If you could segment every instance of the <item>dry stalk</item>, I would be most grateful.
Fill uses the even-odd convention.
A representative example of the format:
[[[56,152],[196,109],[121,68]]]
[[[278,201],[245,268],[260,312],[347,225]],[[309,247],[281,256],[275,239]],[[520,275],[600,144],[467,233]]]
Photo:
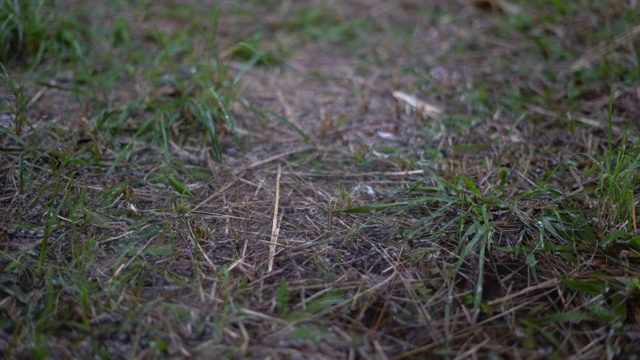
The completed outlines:
[[[374,172],[352,173],[340,173],[336,172],[328,173],[322,173],[300,172],[294,174],[305,177],[331,177],[354,178],[358,177],[379,176],[389,176],[387,177],[404,176],[419,175],[424,173],[424,170],[406,170],[408,171],[386,172]]]
[[[611,41],[592,50],[573,63],[569,68],[570,72],[575,72],[584,68],[588,68],[592,62],[597,60],[620,45],[626,42],[631,41],[638,35],[640,35],[640,25],[628,29],[627,31],[626,31],[618,35],[613,39]]]
[[[136,256],[131,257],[131,259],[124,264],[120,265],[112,277],[109,281],[110,285],[116,277],[134,261],[139,258],[140,254],[156,239],[156,236],[153,236],[137,251]]]
[[[279,230],[278,223],[279,201],[280,195],[280,185],[281,171],[281,167],[279,164],[278,167],[276,181],[276,193],[275,198],[273,219],[271,239],[271,244],[270,248],[268,264],[268,268],[267,272],[271,272],[273,268],[273,264],[278,240],[278,234]]]

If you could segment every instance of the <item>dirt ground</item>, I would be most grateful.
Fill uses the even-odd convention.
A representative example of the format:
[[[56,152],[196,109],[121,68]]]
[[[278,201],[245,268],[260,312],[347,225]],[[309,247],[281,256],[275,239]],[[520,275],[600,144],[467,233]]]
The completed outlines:
[[[595,58],[597,43],[566,48],[574,56],[550,60],[535,41],[505,25],[520,9],[501,1],[383,0],[307,1],[239,1],[223,6],[218,29],[219,51],[232,76],[242,75],[238,94],[256,108],[282,116],[308,136],[308,140],[276,117],[262,118],[237,102],[231,110],[237,120],[237,143],[228,125],[217,126],[224,162],[216,162],[210,148],[197,141],[179,143],[181,129],[171,129],[171,160],[191,196],[181,196],[155,178],[167,176],[163,147],[133,137],[149,115],[142,109],[130,115],[131,129],[113,129],[113,138],[83,137],[82,126],[92,126],[97,103],[80,104],[73,92],[27,87],[32,123],[29,133],[49,155],[38,157],[37,167],[56,161],[55,152],[78,151],[89,142],[99,143],[101,161],[91,166],[72,164],[60,172],[50,171],[29,185],[34,192],[16,195],[18,158],[6,136],[2,154],[2,268],[22,257],[29,259],[2,274],[4,312],[10,320],[0,330],[0,347],[8,357],[30,356],[39,348],[24,339],[41,331],[50,358],[253,358],[257,359],[570,358],[609,358],[638,351],[638,294],[628,295],[628,319],[617,328],[579,316],[529,321],[539,315],[593,313],[583,293],[569,293],[560,280],[585,267],[609,279],[637,277],[637,256],[628,256],[624,267],[612,261],[624,251],[612,246],[605,255],[594,246],[561,241],[564,233],[540,233],[544,215],[576,206],[591,214],[586,195],[597,187],[598,178],[587,171],[596,157],[607,153],[608,141],[632,147],[638,133],[634,122],[640,113],[636,83],[616,80],[579,86],[571,66]],[[212,4],[195,1],[161,1],[144,14],[129,14],[134,38],[156,28],[170,35],[190,21],[159,11],[164,6],[187,6],[204,11]],[[147,79],[133,77],[122,81],[117,92],[102,95],[116,105],[147,96],[174,96],[172,85],[155,89]],[[234,43],[261,33],[260,48],[282,59],[276,66],[248,66],[232,54]],[[85,200],[85,215],[61,214],[55,228],[44,225],[55,197]],[[548,28],[570,42],[579,40],[576,24],[597,28],[594,14],[577,14],[573,22]],[[52,279],[42,280],[35,269],[44,230],[48,232]],[[91,285],[81,297],[65,274],[66,265]],[[47,320],[29,325],[29,307],[55,309]],[[610,106],[611,86],[616,85],[611,133],[607,133],[606,109]],[[43,230],[20,231],[8,226],[18,222],[42,225]],[[56,84],[73,83],[79,74],[57,73]],[[8,113],[0,115],[1,126],[12,129],[17,119]],[[108,13],[87,15],[87,21],[116,21]],[[121,158],[115,142],[136,149]],[[91,218],[78,227],[70,225],[73,218]],[[126,182],[112,199],[103,194]],[[63,188],[51,185],[54,178],[67,179]],[[173,54],[178,72],[183,70],[179,53]],[[434,108],[410,106],[413,98]],[[95,62],[96,70],[120,65]],[[544,242],[555,250],[535,252]],[[2,101],[12,98],[5,88]],[[55,297],[45,296],[60,287]],[[570,231],[583,231],[581,223]]]

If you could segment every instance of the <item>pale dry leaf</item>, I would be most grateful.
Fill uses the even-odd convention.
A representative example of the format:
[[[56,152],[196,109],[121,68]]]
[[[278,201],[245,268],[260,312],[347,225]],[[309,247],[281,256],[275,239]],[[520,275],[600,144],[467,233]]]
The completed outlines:
[[[393,132],[385,131],[377,131],[376,133],[379,138],[387,140],[398,140],[398,138]]]
[[[432,117],[436,118],[442,115],[443,111],[440,107],[426,102],[417,98],[417,97],[407,94],[401,91],[396,91],[392,94],[398,101],[417,112],[421,112]]]

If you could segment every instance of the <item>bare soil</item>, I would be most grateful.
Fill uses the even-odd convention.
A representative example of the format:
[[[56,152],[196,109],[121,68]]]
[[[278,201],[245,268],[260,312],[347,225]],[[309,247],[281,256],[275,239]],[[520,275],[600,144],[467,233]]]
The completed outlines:
[[[77,329],[59,329],[57,357],[89,357],[97,344],[113,357],[155,357],[148,339],[163,338],[168,357],[285,359],[388,358],[545,358],[575,354],[582,358],[597,358],[615,340],[626,352],[640,351],[632,339],[637,332],[637,320],[629,320],[626,335],[599,333],[597,323],[561,323],[546,330],[562,343],[562,351],[541,333],[532,339],[519,319],[541,312],[558,313],[574,309],[574,302],[561,287],[559,279],[572,271],[558,253],[541,253],[537,261],[545,264],[534,274],[526,253],[538,235],[532,227],[538,214],[556,205],[548,194],[523,200],[521,218],[501,207],[485,203],[494,236],[489,250],[483,251],[459,230],[474,223],[470,204],[483,203],[472,191],[460,196],[466,203],[449,203],[435,199],[382,211],[351,214],[343,211],[364,205],[403,202],[431,194],[437,179],[472,178],[481,193],[499,183],[501,168],[509,172],[503,196],[508,204],[524,193],[537,191],[551,172],[556,172],[547,187],[578,196],[598,179],[577,172],[593,164],[584,154],[606,153],[606,120],[600,115],[609,106],[607,85],[595,84],[580,104],[567,109],[558,83],[545,83],[546,58],[519,32],[498,38],[495,30],[510,15],[495,2],[383,0],[237,2],[253,11],[253,17],[222,13],[219,28],[221,54],[237,41],[262,30],[266,49],[293,48],[280,66],[252,66],[243,76],[240,94],[256,107],[285,117],[313,139],[308,141],[277,119],[259,119],[243,106],[235,108],[241,147],[236,144],[227,127],[219,126],[224,163],[216,163],[211,153],[193,145],[173,145],[171,157],[178,160],[192,196],[177,199],[174,189],[147,182],[161,167],[162,148],[154,144],[134,144],[139,149],[105,178],[106,167],[50,176],[73,177],[74,192],[94,200],[111,185],[128,179],[131,193],[110,206],[124,213],[121,217],[95,209],[90,216],[109,216],[97,230],[92,223],[76,228],[61,226],[50,236],[51,257],[68,256],[66,240],[75,231],[77,242],[92,242],[94,251],[83,271],[95,284],[88,318],[95,335],[84,338]],[[52,118],[75,140],[42,132],[42,147],[69,152],[84,146],[82,117],[92,110],[80,108],[68,92],[47,88],[29,108],[34,127],[50,128]],[[8,197],[18,185],[12,152],[3,153],[2,223],[21,221],[41,224],[45,209],[28,194]],[[331,7],[338,23],[352,24],[353,35],[302,40],[294,35],[306,30],[287,28],[296,11],[314,7]],[[636,141],[624,122],[640,113],[634,87],[618,86],[613,142]],[[2,228],[3,254],[38,248],[41,235]],[[607,268],[607,258],[581,258],[588,250],[577,253],[581,266],[598,268],[610,276],[637,274],[637,258],[627,258],[627,268]],[[521,103],[511,110],[496,104],[515,89],[532,97],[550,97],[557,108]],[[398,90],[442,109],[441,116],[430,116],[393,97]],[[169,32],[181,22],[160,17],[140,20],[136,32],[154,26]],[[144,81],[124,81],[115,101],[146,92]],[[476,314],[469,300],[478,289],[478,278],[482,280],[484,312]],[[32,283],[35,269],[25,269],[2,284]],[[169,244],[180,255],[167,258],[144,251]],[[287,316],[278,310],[283,283],[288,287]],[[594,118],[595,123],[564,122],[562,114]],[[149,242],[135,240],[151,228],[163,230]],[[38,297],[39,284],[17,286],[30,297]],[[571,61],[558,61],[554,71],[570,74]],[[229,57],[232,75],[245,71],[244,65]],[[11,334],[2,332],[0,348],[11,349]],[[116,159],[118,151],[104,148],[103,159]],[[469,218],[459,228],[450,224],[463,214]],[[10,115],[1,115],[0,125],[12,127]],[[128,261],[122,263],[122,247],[130,247]],[[63,292],[55,302],[69,305]],[[481,87],[484,99],[470,97]],[[81,308],[67,312],[83,319]],[[16,354],[29,354],[29,349],[14,349]],[[58,74],[57,83],[64,84],[65,74]],[[437,20],[432,13],[450,14]],[[31,98],[39,89],[26,89]],[[40,161],[55,161],[55,154]],[[89,236],[100,233],[99,242]]]

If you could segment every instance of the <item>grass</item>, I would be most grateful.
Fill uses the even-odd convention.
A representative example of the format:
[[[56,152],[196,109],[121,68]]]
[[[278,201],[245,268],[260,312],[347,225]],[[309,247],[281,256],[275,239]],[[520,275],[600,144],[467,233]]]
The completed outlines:
[[[0,4],[0,22],[2,45],[0,49],[0,62],[10,59],[24,60],[38,65],[46,56],[67,60],[83,57],[83,48],[81,44],[85,30],[71,18],[67,17],[55,7],[50,6],[50,2],[39,0],[26,2],[14,0],[3,0]]]
[[[638,144],[638,9],[618,2],[513,1],[513,7],[494,8],[437,1],[434,6],[375,3],[367,10],[348,2],[331,7],[289,2],[240,1],[218,7],[105,1],[96,14],[66,2],[0,0],[0,159],[0,348],[5,358],[155,358],[178,357],[227,358],[567,358],[616,357],[637,352],[640,239],[637,226],[639,148]],[[444,109],[439,117],[408,109],[390,95],[397,89]]]

